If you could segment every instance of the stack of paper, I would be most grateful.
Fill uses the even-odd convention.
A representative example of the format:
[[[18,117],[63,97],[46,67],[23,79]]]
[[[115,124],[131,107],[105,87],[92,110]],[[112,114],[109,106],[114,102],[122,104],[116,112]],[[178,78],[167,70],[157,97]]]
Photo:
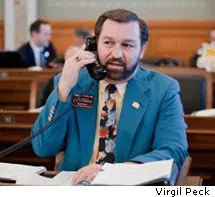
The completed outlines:
[[[39,174],[46,171],[46,168],[42,166],[34,166],[26,165],[16,164],[6,163],[0,162],[0,178],[4,178],[11,179],[16,181],[18,176],[29,174]]]
[[[101,171],[97,175],[91,183],[91,185],[144,185],[162,181],[166,181],[170,179],[173,165],[173,159],[169,160],[159,161],[141,164],[128,164],[124,163],[120,164],[111,164],[107,163],[103,166]],[[53,178],[47,178],[38,174],[46,170],[44,167],[37,167],[29,166],[14,164],[0,163],[0,177],[5,178],[15,179],[17,184],[32,185],[71,185],[72,180],[76,172],[71,171],[69,172],[63,171],[59,173]]]
[[[111,164],[107,163],[102,167],[102,171],[98,173],[98,174],[91,183],[93,185],[143,185],[160,181],[168,180],[170,179],[173,163],[173,159],[169,160],[161,161],[159,161],[141,164],[128,164],[124,163],[120,164]]]
[[[49,185],[61,185],[68,186],[70,185],[71,187],[73,177],[75,176],[76,172],[72,171],[63,171],[59,173],[53,178],[52,179],[48,184]]]
[[[61,171],[63,172],[59,172],[56,176],[52,178],[48,178],[37,174],[31,174],[29,173],[24,176],[22,175],[17,178],[16,184],[27,185],[53,185],[57,186],[61,185],[68,186],[72,184],[72,180],[76,172],[70,171]]]
[[[48,185],[48,184],[51,179],[52,178],[49,178],[42,176],[38,174],[32,173],[26,173],[25,175],[21,174],[17,177],[16,184],[21,185],[36,185],[34,186]]]

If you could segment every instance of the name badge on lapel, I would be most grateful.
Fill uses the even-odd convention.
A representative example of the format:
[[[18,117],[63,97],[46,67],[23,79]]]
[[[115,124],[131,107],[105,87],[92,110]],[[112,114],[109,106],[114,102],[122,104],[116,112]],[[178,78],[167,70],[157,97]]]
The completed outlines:
[[[77,94],[73,94],[72,99],[72,103],[74,107],[85,108],[91,108],[93,107],[94,97],[93,95],[85,95]]]

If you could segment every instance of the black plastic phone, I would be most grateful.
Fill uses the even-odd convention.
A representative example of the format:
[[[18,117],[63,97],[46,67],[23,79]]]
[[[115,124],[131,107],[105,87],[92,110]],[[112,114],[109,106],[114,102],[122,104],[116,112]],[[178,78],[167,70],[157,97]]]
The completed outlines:
[[[27,144],[31,142],[31,140],[42,133],[46,130],[53,124],[64,116],[64,114],[65,114],[70,111],[73,106],[77,104],[93,87],[94,85],[93,79],[91,82],[83,92],[79,98],[70,105],[54,118],[50,121],[40,128],[35,132],[21,141],[1,151],[0,149],[0,159],[13,152],[19,149]],[[99,63],[95,62],[87,65],[86,66],[91,77],[96,80],[101,80],[105,78],[106,76],[106,69],[98,64]],[[96,52],[97,46],[95,37],[88,37],[86,43],[86,50],[94,52]]]
[[[106,68],[98,64],[97,60],[96,62],[91,63],[86,65],[86,67],[91,77],[96,80],[101,80],[105,78],[106,76]],[[86,38],[86,43],[85,41],[86,47],[86,49],[84,50],[89,51],[95,53],[97,53],[97,44],[96,37],[94,36],[90,36]]]

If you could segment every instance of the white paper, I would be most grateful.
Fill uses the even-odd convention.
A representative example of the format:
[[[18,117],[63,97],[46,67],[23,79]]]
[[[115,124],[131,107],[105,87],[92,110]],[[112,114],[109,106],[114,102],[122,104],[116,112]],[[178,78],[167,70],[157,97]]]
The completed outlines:
[[[71,186],[72,180],[76,172],[70,171],[64,171],[60,172],[55,176],[53,178],[49,178],[36,174],[34,174],[28,173],[24,175],[22,174],[19,176],[17,178],[16,184],[25,185],[41,185],[52,186],[50,185],[57,186]]]
[[[106,163],[102,168],[103,172],[101,170],[91,183],[93,185],[137,185],[142,184],[156,180],[164,178],[170,179],[173,162],[173,159],[170,160],[160,161],[159,161],[141,164],[125,164],[127,163],[119,164],[112,164]]]
[[[70,185],[71,187],[72,180],[76,172],[72,171],[63,171],[59,173],[56,176],[50,180],[48,184],[51,185],[61,185],[68,186]]]
[[[27,174],[20,174],[17,178],[16,184],[23,185],[39,185],[37,186],[41,185],[39,186],[44,185],[49,185],[49,183],[51,179],[52,178],[48,178],[37,174],[25,173]]]
[[[32,174],[36,173],[39,174],[46,171],[46,168],[42,166],[33,166],[27,165],[15,164],[0,162],[0,178],[6,178],[14,180],[17,180],[17,177],[21,175],[22,174]]]
[[[198,116],[215,116],[215,109],[206,109],[204,110],[200,110],[192,113],[191,115]]]

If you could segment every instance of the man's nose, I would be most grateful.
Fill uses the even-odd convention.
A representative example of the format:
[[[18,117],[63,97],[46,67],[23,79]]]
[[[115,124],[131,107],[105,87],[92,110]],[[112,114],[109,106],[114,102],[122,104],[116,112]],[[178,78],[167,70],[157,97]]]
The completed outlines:
[[[114,58],[122,58],[123,54],[123,50],[122,50],[121,46],[116,46],[113,48],[112,55]]]

